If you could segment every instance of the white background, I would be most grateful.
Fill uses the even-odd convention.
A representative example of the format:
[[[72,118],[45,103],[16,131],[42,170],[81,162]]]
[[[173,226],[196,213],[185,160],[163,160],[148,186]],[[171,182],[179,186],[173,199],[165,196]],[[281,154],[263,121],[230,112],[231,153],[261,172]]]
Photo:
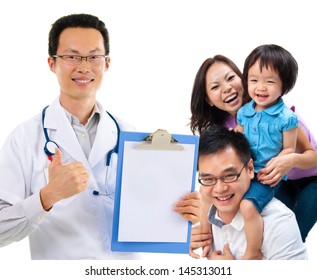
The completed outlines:
[[[317,24],[316,9],[313,5],[314,1],[232,0],[221,1],[217,0],[168,0],[135,0],[131,1],[109,0],[73,0],[61,1],[11,0],[1,7],[0,28],[1,32],[0,57],[0,75],[2,82],[0,110],[1,126],[0,145],[16,125],[38,113],[58,95],[58,85],[54,74],[49,71],[47,60],[47,39],[51,24],[58,18],[67,14],[83,12],[95,14],[106,23],[110,34],[110,49],[111,63],[98,98],[111,113],[135,125],[139,131],[152,132],[159,128],[166,129],[172,133],[190,133],[188,125],[190,114],[190,96],[195,75],[199,67],[206,58],[218,54],[222,54],[232,59],[242,69],[245,57],[258,45],[270,43],[278,44],[289,50],[297,60],[299,67],[298,81],[294,89],[285,99],[288,103],[296,105],[297,110],[306,121],[316,136],[317,128],[314,121],[316,113],[315,104],[317,90],[315,85],[316,77],[316,28]],[[0,260],[29,260],[27,240],[0,249]],[[316,245],[317,241],[317,230],[315,226],[308,237],[307,244],[311,260],[317,261]],[[167,258],[161,255],[156,258]]]

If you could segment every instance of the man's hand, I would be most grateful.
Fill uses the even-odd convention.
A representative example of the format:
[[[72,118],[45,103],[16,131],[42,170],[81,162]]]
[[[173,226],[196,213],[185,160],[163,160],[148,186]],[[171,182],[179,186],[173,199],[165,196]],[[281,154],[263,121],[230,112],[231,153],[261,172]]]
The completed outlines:
[[[79,162],[75,162],[65,165],[62,164],[62,152],[57,147],[56,153],[49,167],[49,181],[47,185],[40,191],[40,195],[42,204],[44,210],[48,210],[57,202],[63,199],[70,197],[83,191],[87,188],[89,180],[89,174],[83,164]]]
[[[185,195],[182,199],[182,200],[176,203],[174,210],[180,214],[187,220],[191,221],[194,225],[195,224],[200,221],[202,210],[203,205],[200,193],[196,191]]]
[[[210,225],[208,230],[205,229],[200,225],[196,226],[193,226],[191,234],[191,238],[190,249],[189,255],[194,258],[199,259],[201,256],[194,251],[201,248],[202,252],[201,257],[205,258],[209,256],[210,248],[211,250],[212,239],[212,235],[210,227]]]
[[[223,249],[223,253],[221,250],[217,250],[212,252],[210,258],[208,259],[213,260],[234,260],[234,258],[230,250],[229,245],[230,244],[225,244]]]

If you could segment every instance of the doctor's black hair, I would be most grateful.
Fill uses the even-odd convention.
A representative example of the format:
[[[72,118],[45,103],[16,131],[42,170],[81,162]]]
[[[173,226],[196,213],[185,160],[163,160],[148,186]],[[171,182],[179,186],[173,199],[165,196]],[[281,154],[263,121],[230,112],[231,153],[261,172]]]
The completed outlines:
[[[53,23],[51,29],[49,33],[48,46],[48,52],[51,57],[56,54],[58,47],[60,35],[64,29],[69,28],[75,27],[82,28],[93,28],[97,30],[102,34],[104,41],[105,51],[105,55],[109,55],[110,48],[109,45],[109,36],[108,31],[103,21],[99,20],[99,18],[95,16],[88,14],[70,14],[72,15],[65,16],[60,18]]]
[[[234,149],[242,163],[246,163],[250,160],[252,155],[249,143],[246,137],[242,133],[227,129],[228,128],[218,125],[211,125],[208,129],[204,130],[200,136],[199,143],[199,149],[198,156],[213,154],[224,150],[230,147]]]

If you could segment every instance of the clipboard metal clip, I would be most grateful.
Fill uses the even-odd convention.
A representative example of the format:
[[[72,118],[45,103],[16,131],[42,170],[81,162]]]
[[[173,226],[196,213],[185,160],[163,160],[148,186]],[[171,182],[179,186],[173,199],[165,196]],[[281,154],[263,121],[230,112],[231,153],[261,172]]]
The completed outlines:
[[[136,145],[135,149],[146,150],[184,150],[184,146],[180,145],[178,141],[172,137],[170,133],[165,130],[161,129],[158,129],[153,133],[141,140],[141,144]]]

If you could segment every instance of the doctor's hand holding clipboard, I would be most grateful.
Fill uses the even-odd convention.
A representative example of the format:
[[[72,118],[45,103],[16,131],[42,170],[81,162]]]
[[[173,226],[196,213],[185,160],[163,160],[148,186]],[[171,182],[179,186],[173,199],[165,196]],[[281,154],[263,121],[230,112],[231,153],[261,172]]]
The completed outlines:
[[[57,202],[63,199],[68,198],[72,196],[82,192],[87,188],[89,180],[89,174],[87,170],[83,164],[79,162],[75,162],[64,165],[62,163],[62,153],[60,149],[56,148],[54,156],[51,163],[48,168],[49,176],[49,181],[47,185],[40,191],[40,196],[42,205],[44,210],[48,210]]]

